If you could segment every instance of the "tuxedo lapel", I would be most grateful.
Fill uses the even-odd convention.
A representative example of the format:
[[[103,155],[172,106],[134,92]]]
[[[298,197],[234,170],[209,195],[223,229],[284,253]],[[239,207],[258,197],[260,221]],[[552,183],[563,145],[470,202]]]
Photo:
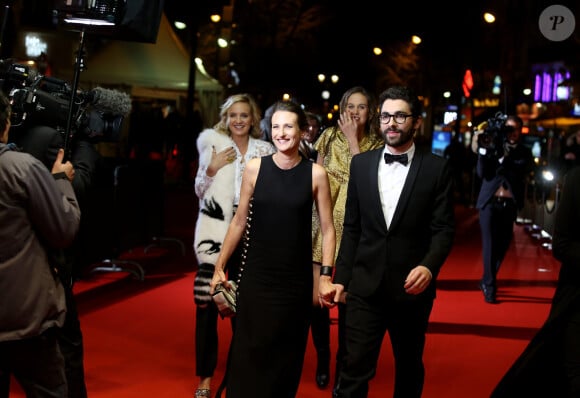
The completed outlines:
[[[370,195],[372,206],[368,210],[375,214],[377,219],[381,220],[380,223],[387,232],[387,228],[381,202],[378,183],[378,178],[379,162],[384,161],[382,156],[383,152],[383,147],[373,150],[370,157],[370,161],[368,169],[368,184],[369,190],[368,194]]]

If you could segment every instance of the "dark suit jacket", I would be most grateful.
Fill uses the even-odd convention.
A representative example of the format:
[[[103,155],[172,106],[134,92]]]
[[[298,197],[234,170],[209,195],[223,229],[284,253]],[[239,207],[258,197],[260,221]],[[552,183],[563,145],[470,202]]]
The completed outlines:
[[[523,144],[519,143],[516,147],[512,149],[500,165],[498,158],[479,155],[476,167],[477,174],[482,180],[481,186],[477,201],[476,207],[480,209],[491,200],[495,193],[502,184],[506,186],[512,194],[516,202],[517,206],[520,211],[524,206],[524,195],[526,179],[534,169],[534,159],[531,150]]]
[[[435,280],[452,247],[455,227],[451,177],[447,160],[417,147],[389,230],[387,227],[381,205],[378,184],[378,169],[382,156],[383,148],[365,152],[354,156],[351,163],[343,233],[336,264],[335,283],[343,284],[347,292],[368,298],[380,288],[386,288],[390,297],[397,300],[433,299],[435,295]],[[406,293],[403,286],[408,273],[418,265],[424,265],[433,273],[433,281],[424,293],[416,296]]]

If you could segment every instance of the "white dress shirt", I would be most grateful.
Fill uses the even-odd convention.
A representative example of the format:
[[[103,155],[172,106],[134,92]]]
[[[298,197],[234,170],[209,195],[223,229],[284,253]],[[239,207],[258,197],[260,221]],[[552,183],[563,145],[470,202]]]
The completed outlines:
[[[415,145],[413,144],[410,149],[406,152],[408,157],[408,164],[405,166],[398,162],[387,164],[383,161],[384,153],[390,153],[386,146],[384,150],[379,164],[378,175],[378,184],[382,208],[387,227],[389,228],[404,184],[415,152]]]

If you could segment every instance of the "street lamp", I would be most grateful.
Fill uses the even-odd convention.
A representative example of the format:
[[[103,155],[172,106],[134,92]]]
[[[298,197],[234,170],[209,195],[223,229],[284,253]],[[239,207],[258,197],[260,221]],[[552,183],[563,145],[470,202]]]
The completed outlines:
[[[323,111],[325,112],[329,110],[329,101],[331,97],[331,86],[336,85],[341,78],[336,74],[331,74],[328,82],[327,79],[327,75],[323,73],[319,73],[317,76],[317,79],[322,86],[321,97],[323,100]]]
[[[493,14],[489,12],[485,12],[483,15],[483,18],[485,22],[490,24],[494,23],[496,19],[494,14]]]

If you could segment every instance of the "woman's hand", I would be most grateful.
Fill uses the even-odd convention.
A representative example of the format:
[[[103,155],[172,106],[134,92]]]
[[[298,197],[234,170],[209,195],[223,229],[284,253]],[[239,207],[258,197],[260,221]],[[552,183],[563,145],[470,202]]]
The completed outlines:
[[[329,308],[334,307],[336,304],[335,300],[337,288],[337,285],[333,284],[330,276],[320,276],[319,287],[319,302],[321,307],[325,306]]]
[[[211,294],[212,296],[215,291],[216,286],[221,283],[222,284],[228,289],[231,287],[226,278],[225,273],[223,270],[216,267],[211,281],[210,284],[210,296]]]
[[[357,120],[351,116],[349,112],[343,112],[340,116],[338,123],[341,130],[345,136],[349,145],[350,151],[352,155],[357,154],[360,152],[358,141],[358,133]]]
[[[237,154],[233,146],[225,149],[217,153],[215,147],[212,147],[212,151],[210,163],[208,167],[206,172],[208,176],[213,177],[217,172],[220,169],[226,165],[234,162],[237,156]]]

